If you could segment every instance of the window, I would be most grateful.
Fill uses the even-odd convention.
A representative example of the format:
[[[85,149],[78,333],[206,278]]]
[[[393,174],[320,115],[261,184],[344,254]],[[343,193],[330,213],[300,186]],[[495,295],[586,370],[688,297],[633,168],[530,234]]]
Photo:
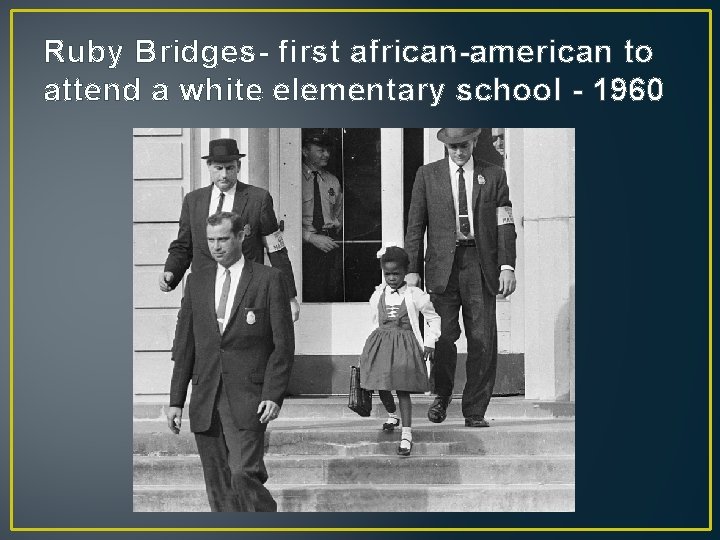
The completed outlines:
[[[381,278],[376,254],[382,244],[380,129],[310,128],[302,130],[303,151],[303,302],[366,302]],[[316,201],[316,194],[320,194],[320,205]]]

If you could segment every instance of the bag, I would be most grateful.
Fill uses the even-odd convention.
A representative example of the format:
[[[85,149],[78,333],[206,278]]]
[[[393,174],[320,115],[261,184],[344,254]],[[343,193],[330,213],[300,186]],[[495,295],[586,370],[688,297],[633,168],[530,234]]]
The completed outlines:
[[[360,371],[359,367],[351,366],[351,372],[348,407],[362,417],[370,417],[372,410],[372,391],[361,388],[360,383]]]

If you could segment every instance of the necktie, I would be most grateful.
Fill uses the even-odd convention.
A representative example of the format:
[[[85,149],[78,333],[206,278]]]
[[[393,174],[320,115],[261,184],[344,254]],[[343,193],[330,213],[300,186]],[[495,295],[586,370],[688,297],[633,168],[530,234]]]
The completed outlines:
[[[224,328],[226,307],[230,289],[231,277],[229,269],[225,269],[225,277],[222,288],[220,300],[217,309],[217,316],[219,327],[220,333],[222,333]]]
[[[219,202],[215,213],[219,213],[222,212],[223,205],[225,196],[225,193],[223,192],[220,193]]]
[[[458,189],[458,197],[460,232],[467,238],[470,234],[470,222],[468,213],[467,196],[465,181],[462,166],[457,169],[459,174]]]
[[[325,222],[323,214],[318,175],[320,174],[316,171],[312,171],[314,179],[314,197],[313,216],[312,225],[316,232],[318,233],[322,232]]]

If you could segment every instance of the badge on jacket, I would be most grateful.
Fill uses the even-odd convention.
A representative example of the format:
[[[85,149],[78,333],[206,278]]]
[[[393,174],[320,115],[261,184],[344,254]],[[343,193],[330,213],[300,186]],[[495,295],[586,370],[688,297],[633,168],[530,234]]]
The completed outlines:
[[[253,311],[248,311],[246,318],[246,321],[248,325],[252,325],[255,324],[256,320],[256,319],[255,315]]]
[[[484,176],[482,174],[478,173],[477,177],[477,181],[479,185],[484,185],[486,184],[486,180]]]

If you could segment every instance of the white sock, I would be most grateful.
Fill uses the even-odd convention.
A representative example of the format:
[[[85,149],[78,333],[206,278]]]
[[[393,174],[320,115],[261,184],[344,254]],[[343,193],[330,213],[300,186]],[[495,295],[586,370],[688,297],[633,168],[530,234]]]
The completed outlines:
[[[395,413],[388,413],[388,419],[393,419],[398,426],[400,422],[400,420],[397,414]]]
[[[412,436],[411,427],[402,427],[401,430],[401,439],[406,439],[410,441],[412,441]]]

